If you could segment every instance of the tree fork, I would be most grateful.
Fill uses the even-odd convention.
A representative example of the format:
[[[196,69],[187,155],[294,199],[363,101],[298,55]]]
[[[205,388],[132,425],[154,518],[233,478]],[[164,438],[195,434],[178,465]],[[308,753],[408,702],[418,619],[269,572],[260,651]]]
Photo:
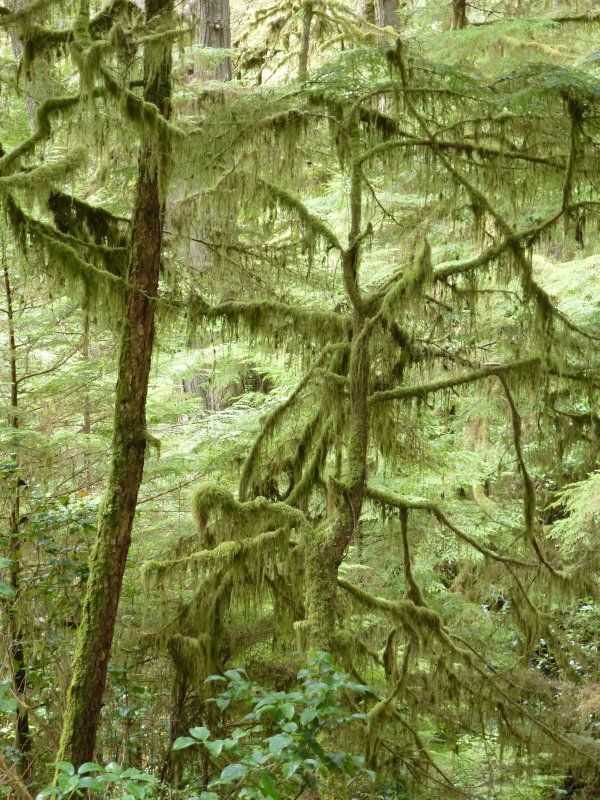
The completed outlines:
[[[93,758],[124,570],[129,547],[139,487],[142,479],[146,441],[145,407],[154,336],[155,299],[157,291],[162,247],[164,214],[163,171],[166,143],[160,133],[149,131],[141,140],[132,230],[128,281],[130,288],[126,297],[116,389],[111,465],[107,487],[99,515],[97,536],[90,561],[90,570],[81,623],[78,632],[58,759],[69,761],[77,766]],[[159,113],[168,118],[170,113],[171,73],[171,45],[169,41],[158,40],[147,44],[144,53],[144,101],[155,105]],[[146,22],[171,12],[172,0],[146,0]]]

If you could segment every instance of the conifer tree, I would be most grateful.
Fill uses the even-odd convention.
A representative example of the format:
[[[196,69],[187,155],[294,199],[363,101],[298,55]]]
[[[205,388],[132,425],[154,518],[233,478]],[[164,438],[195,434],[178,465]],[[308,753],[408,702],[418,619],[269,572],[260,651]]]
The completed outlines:
[[[488,713],[501,728],[525,727],[530,747],[555,745],[581,766],[594,762],[590,741],[582,748],[534,713],[520,709],[513,680],[504,678],[425,596],[413,572],[411,539],[422,513],[482,558],[488,570],[510,584],[511,606],[526,654],[542,635],[562,649],[544,610],[548,597],[583,583],[592,594],[595,580],[578,564],[547,554],[536,490],[525,455],[521,403],[583,385],[593,394],[599,383],[596,362],[581,361],[577,352],[596,353],[597,333],[568,318],[534,276],[532,257],[536,247],[573,246],[598,206],[595,183],[586,184],[595,155],[589,146],[598,94],[585,70],[536,64],[491,82],[457,67],[423,60],[400,39],[381,51],[355,49],[310,75],[303,102],[265,92],[262,108],[256,93],[223,110],[221,123],[212,119],[220,151],[237,148],[236,169],[214,178],[226,212],[244,220],[245,243],[221,240],[223,265],[235,248],[273,276],[287,264],[252,238],[252,231],[267,224],[273,242],[287,236],[296,259],[295,278],[281,299],[255,292],[249,299],[211,303],[200,297],[190,300],[192,322],[222,321],[225,329],[300,352],[307,370],[290,398],[268,414],[242,468],[238,497],[210,484],[199,488],[194,504],[199,534],[178,543],[171,557],[146,563],[146,585],[165,589],[165,576],[189,577],[190,599],[149,641],[166,645],[179,671],[198,680],[222,668],[230,653],[224,620],[259,591],[273,608],[278,636],[292,624],[303,648],[330,651],[354,674],[369,660],[385,668],[389,690],[367,714],[367,757],[372,764],[384,762],[395,732],[414,753],[407,768],[436,774],[434,759],[422,763],[423,745],[411,718],[426,709],[456,733],[454,702],[468,692],[482,723]],[[400,467],[404,453],[394,432],[417,424],[418,409],[439,395],[495,380],[500,389],[522,494],[522,521],[517,527],[518,546],[495,546],[457,524],[437,499],[398,494],[381,484],[380,457],[390,470]],[[401,542],[405,595],[398,600],[372,594],[339,573],[346,552],[357,536],[366,505],[381,509]],[[304,200],[299,170],[306,139],[324,117],[332,131],[332,152],[323,167],[338,174],[344,191],[344,232]],[[518,293],[517,339],[489,349],[477,320],[497,292]],[[342,284],[334,284],[335,307],[327,309],[298,300],[303,263],[310,275],[334,265]],[[377,247],[376,227],[390,225],[396,238],[400,265],[377,279],[368,273],[368,246]],[[379,162],[420,198],[393,215],[379,196],[372,169]],[[387,635],[375,646],[355,631],[360,613],[388,621]],[[439,227],[457,230],[457,242],[438,248]],[[272,146],[288,154],[273,173]],[[421,689],[419,661],[425,657],[431,670]],[[465,329],[459,319],[470,310],[472,322]],[[247,102],[253,105],[252,123],[247,121]],[[499,289],[485,285],[493,274]]]

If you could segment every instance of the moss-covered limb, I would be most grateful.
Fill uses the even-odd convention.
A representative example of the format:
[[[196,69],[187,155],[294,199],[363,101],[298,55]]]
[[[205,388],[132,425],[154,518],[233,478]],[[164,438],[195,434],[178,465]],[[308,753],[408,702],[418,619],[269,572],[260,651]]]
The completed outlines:
[[[93,36],[98,36],[108,31],[116,20],[121,19],[138,19],[141,15],[141,11],[139,6],[132,0],[110,0],[107,4],[91,17],[89,24],[89,29]]]
[[[559,730],[551,727],[535,716],[523,705],[522,701],[515,700],[501,684],[520,689],[513,682],[510,677],[496,670],[473,645],[454,633],[448,633],[448,639],[458,641],[461,654],[479,677],[500,697],[511,707],[515,710],[516,715],[527,720],[544,733],[547,738],[559,745],[564,749],[573,750],[597,767],[600,754],[596,745],[591,749],[579,750],[577,745],[568,736],[561,734]]]
[[[240,479],[239,496],[242,501],[247,499],[251,481],[256,469],[263,445],[275,429],[276,425],[280,422],[287,411],[293,408],[302,393],[312,379],[316,371],[330,354],[338,346],[334,345],[324,349],[311,369],[307,371],[287,399],[267,414],[262,423],[260,432],[255,439],[251,449],[242,467]]]
[[[188,301],[189,317],[192,328],[201,320],[221,319],[236,327],[242,325],[252,335],[261,334],[265,336],[292,334],[299,335],[309,341],[323,342],[327,344],[337,340],[344,340],[348,338],[351,322],[348,316],[340,313],[320,311],[272,300],[248,301],[233,301],[211,306],[202,297],[194,296]]]
[[[458,375],[421,384],[402,386],[395,389],[385,390],[375,392],[368,397],[369,406],[380,402],[417,397],[424,398],[429,394],[457,386],[469,384],[492,376],[505,375],[514,372],[522,372],[540,367],[542,360],[538,355],[530,358],[521,359],[501,364],[495,364],[478,368],[462,375]]]
[[[443,150],[453,150],[459,153],[475,154],[491,158],[498,158],[508,160],[521,160],[558,170],[564,170],[564,162],[541,156],[531,155],[521,151],[483,145],[466,141],[457,142],[429,137],[419,137],[404,130],[402,134],[404,138],[386,141],[376,145],[360,155],[360,162],[365,163],[378,156],[387,153],[392,150],[405,147],[437,147]]]
[[[406,303],[419,294],[425,286],[431,281],[432,275],[431,250],[428,240],[424,238],[419,242],[419,247],[415,253],[410,266],[397,276],[380,292],[374,293],[364,301],[365,312],[374,315],[371,319],[371,324],[379,322],[383,317],[388,323],[392,323],[397,311]]]
[[[336,250],[342,254],[343,248],[339,240],[334,231],[330,228],[328,224],[312,213],[302,201],[296,196],[283,187],[277,185],[263,178],[259,178],[258,182],[261,187],[280,204],[288,210],[294,212],[308,231],[314,235],[319,237]]]
[[[76,19],[74,25],[66,28],[54,28],[35,23],[26,25],[22,32],[23,53],[23,62],[25,70],[35,60],[46,53],[64,49],[76,40],[78,28]],[[86,29],[90,37],[86,43],[88,47],[93,45],[98,51],[110,46],[108,41],[93,41],[103,34],[108,34],[111,28],[118,19],[124,20],[134,18],[140,15],[140,9],[131,0],[112,0],[105,7],[92,16],[86,15],[87,19]]]
[[[565,366],[553,364],[548,364],[548,373],[559,378],[579,383],[583,383],[592,388],[600,388],[600,371],[586,367],[578,366]]]
[[[333,426],[334,420],[333,416],[329,416],[323,423],[318,437],[314,445],[313,452],[310,459],[304,469],[300,478],[293,486],[291,491],[286,500],[290,505],[295,505],[307,498],[314,487],[319,474],[325,462],[331,441],[331,433]]]
[[[560,320],[565,327],[585,338],[595,341],[600,341],[600,335],[595,334],[579,325],[572,320],[551,300],[550,296],[533,278],[531,272],[531,266],[527,263],[522,263],[526,258],[524,253],[521,252],[519,259],[521,262],[526,276],[525,287],[534,297],[540,308],[545,315],[550,315]]]
[[[293,508],[287,503],[270,501],[262,496],[247,502],[240,502],[229,491],[215,484],[203,484],[197,490],[194,498],[193,509],[202,541],[207,547],[224,539],[230,540],[235,538],[237,532],[241,534],[251,531],[263,531],[267,528],[283,527],[289,530],[302,528],[306,523],[306,518],[300,510]],[[218,518],[225,532],[224,536],[217,536],[210,530],[212,518]]]
[[[510,408],[513,434],[513,440],[515,453],[523,481],[523,509],[526,538],[532,545],[540,562],[556,577],[563,577],[562,573],[549,562],[544,554],[536,534],[537,519],[535,487],[524,459],[522,447],[522,421],[515,402],[505,377],[499,373],[498,377],[501,383]]]
[[[21,157],[31,152],[37,143],[49,138],[51,134],[51,128],[50,121],[51,115],[64,112],[75,108],[80,101],[80,95],[66,95],[61,97],[49,98],[39,105],[36,111],[36,126],[31,136],[26,139],[0,158],[0,176],[7,174]]]
[[[428,511],[442,524],[455,533],[458,538],[464,541],[483,555],[493,560],[509,565],[536,569],[539,565],[534,562],[505,556],[486,547],[454,524],[437,504],[429,500],[402,496],[386,491],[367,486],[365,492],[367,498],[383,506],[400,509],[401,511],[409,509]]]
[[[78,197],[59,190],[54,187],[51,192],[48,201],[48,207],[54,218],[56,226],[64,233],[70,233],[76,236],[84,229],[92,241],[99,244],[105,243],[114,246],[123,245],[126,233],[131,224],[131,220],[127,217],[114,214],[102,206],[91,204]]]
[[[107,68],[101,67],[99,71],[108,95],[119,101],[122,110],[127,119],[137,127],[142,137],[149,131],[156,135],[157,131],[165,141],[173,139],[184,139],[187,135],[180,127],[170,121],[170,110],[163,108],[159,109],[156,104],[137,95],[127,87],[119,83]],[[164,47],[170,47],[172,43],[168,40]]]
[[[5,27],[14,26],[25,22],[56,2],[56,0],[30,0],[32,1],[15,9],[10,9],[0,5],[0,26]]]
[[[59,231],[51,225],[38,220],[24,212],[12,196],[6,196],[5,200],[8,218],[21,246],[26,249],[28,239],[35,241],[49,256],[50,265],[54,272],[63,278],[75,281],[95,290],[95,299],[99,300],[100,293],[123,295],[129,286],[126,280],[116,270],[123,272],[123,262],[127,253],[124,248],[112,248],[85,241]],[[86,249],[102,257],[105,262],[111,264],[115,272],[100,267],[83,258],[77,250]]]
[[[367,397],[370,371],[369,352],[369,339],[370,327],[363,317],[360,306],[354,306],[353,336],[348,367],[349,409],[347,420],[349,441],[346,454],[344,490],[337,505],[335,520],[328,519],[306,540],[305,555],[305,578],[306,632],[309,646],[315,649],[333,652],[335,645],[335,636],[338,569],[347,548],[354,535],[361,516],[367,470],[368,424]]]
[[[408,535],[408,508],[403,505],[400,509],[401,534],[403,549],[403,563],[405,583],[405,597],[413,601],[416,605],[421,606],[425,605],[424,599],[420,589],[414,578],[412,570],[412,563]]]
[[[361,233],[362,211],[362,185],[363,179],[361,165],[354,160],[351,167],[350,184],[350,226],[348,236],[348,247],[342,251],[342,273],[345,291],[354,309],[355,324],[361,324],[365,315],[363,298],[358,284],[358,272],[360,260],[362,238]],[[355,335],[359,332],[355,329]]]
[[[535,240],[541,234],[557,222],[563,214],[562,208],[551,214],[535,225],[528,228],[513,232],[512,234],[494,242],[479,254],[465,259],[443,263],[436,266],[433,275],[434,281],[443,281],[452,276],[468,272],[488,265],[510,249],[516,242],[528,243]]]
[[[561,320],[568,328],[588,338],[600,340],[597,336],[575,324],[554,305],[545,291],[533,281],[531,265],[523,249],[524,239],[533,239],[562,216],[571,213],[571,192],[576,166],[576,159],[578,155],[581,123],[581,110],[576,111],[570,107],[570,115],[572,120],[570,150],[564,169],[563,190],[563,202],[560,210],[538,226],[537,233],[526,236],[519,235],[504,216],[481,190],[452,164],[442,151],[436,138],[432,137],[431,149],[458,184],[464,188],[472,200],[475,206],[485,211],[493,218],[521,269],[525,288],[531,291],[543,313],[550,312]],[[397,57],[403,88],[408,88],[408,74],[401,43],[398,44]],[[419,112],[411,99],[407,97],[407,106],[425,133],[430,137],[430,132],[426,120]],[[443,274],[441,270],[435,275],[438,279]]]
[[[398,601],[394,601],[381,597],[376,596],[360,588],[343,578],[338,577],[337,584],[361,605],[371,610],[385,614],[411,636],[421,641],[430,633],[441,634],[443,628],[441,618],[438,613],[426,606],[417,605],[414,601],[407,598]]]
[[[580,23],[586,24],[600,21],[600,12],[591,9],[585,12],[547,14],[541,17],[543,21],[557,24]],[[500,17],[492,19],[479,21],[472,21],[468,24],[475,27],[483,27],[505,22],[505,18]],[[518,19],[523,20],[527,20],[528,16],[519,16]],[[535,19],[539,21],[540,17],[536,16]]]
[[[28,169],[16,170],[0,176],[0,191],[5,190],[20,191],[41,201],[50,193],[53,184],[63,182],[74,175],[85,163],[87,159],[87,149],[83,147],[75,147],[65,156],[56,160],[43,163]]]

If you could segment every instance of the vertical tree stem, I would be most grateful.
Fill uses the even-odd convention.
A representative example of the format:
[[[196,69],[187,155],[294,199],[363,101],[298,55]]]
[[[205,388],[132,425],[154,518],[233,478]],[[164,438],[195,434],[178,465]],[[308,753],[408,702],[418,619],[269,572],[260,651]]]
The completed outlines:
[[[146,439],[146,399],[154,336],[155,299],[157,291],[162,247],[164,214],[163,173],[168,144],[158,132],[149,129],[142,138],[132,227],[131,250],[128,274],[129,291],[126,299],[117,379],[111,466],[106,490],[99,516],[97,536],[90,562],[90,571],[80,627],[78,633],[58,759],[78,765],[93,758],[124,570],[129,549],[139,487],[142,477]],[[145,101],[154,104],[164,116],[169,116],[171,84],[171,41],[147,42],[144,53]],[[170,13],[173,0],[147,0],[146,13],[147,21]]]

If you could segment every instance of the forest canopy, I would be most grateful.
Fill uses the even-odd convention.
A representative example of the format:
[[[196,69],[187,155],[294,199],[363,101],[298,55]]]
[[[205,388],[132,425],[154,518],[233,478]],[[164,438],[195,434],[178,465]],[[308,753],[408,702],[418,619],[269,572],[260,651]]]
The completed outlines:
[[[0,8],[0,343],[2,407],[0,426],[0,795],[19,800],[66,798],[297,800],[307,798],[592,800],[600,795],[600,418],[596,401],[600,382],[600,12],[587,0],[449,2],[381,0],[144,0],[12,0]]]

